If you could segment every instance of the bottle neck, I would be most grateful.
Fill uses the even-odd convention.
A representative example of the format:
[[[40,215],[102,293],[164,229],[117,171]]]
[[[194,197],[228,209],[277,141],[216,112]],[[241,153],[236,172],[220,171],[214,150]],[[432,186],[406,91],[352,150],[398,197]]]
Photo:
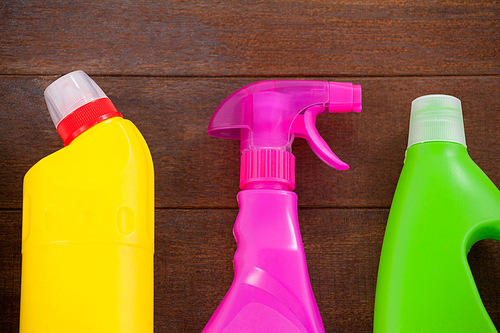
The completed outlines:
[[[96,132],[101,130],[104,127],[112,123],[123,121],[123,117],[112,117],[98,123],[76,137],[71,143],[72,144],[80,141],[85,139],[87,136],[92,135]]]
[[[112,103],[108,98],[101,98],[85,104],[69,114],[58,123],[57,130],[66,147],[77,137],[92,127],[107,119],[118,117],[122,118],[122,116],[116,109]]]
[[[459,143],[446,141],[429,141],[426,142],[415,144],[409,147],[406,152],[405,165],[409,160],[414,161],[419,161],[425,163],[432,163],[437,168],[441,167],[446,160],[452,160],[465,157],[470,159],[466,147]]]
[[[254,149],[243,152],[241,158],[240,181],[240,189],[270,189],[287,190],[292,191],[295,187],[295,159],[293,154],[285,150],[273,149]]]

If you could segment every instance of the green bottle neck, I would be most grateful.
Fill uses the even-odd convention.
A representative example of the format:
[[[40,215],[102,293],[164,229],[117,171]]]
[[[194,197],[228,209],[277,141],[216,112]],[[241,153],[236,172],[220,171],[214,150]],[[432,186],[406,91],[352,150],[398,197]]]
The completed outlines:
[[[470,159],[466,147],[459,143],[446,141],[430,141],[416,144],[409,147],[406,151],[405,164],[410,160],[416,159],[425,163],[442,163],[447,160],[461,159],[465,158]],[[435,167],[439,167],[439,165],[434,165]]]

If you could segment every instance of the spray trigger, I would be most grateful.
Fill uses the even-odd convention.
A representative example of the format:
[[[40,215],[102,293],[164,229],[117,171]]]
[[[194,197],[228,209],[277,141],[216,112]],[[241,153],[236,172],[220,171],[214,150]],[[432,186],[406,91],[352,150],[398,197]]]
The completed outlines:
[[[326,164],[338,170],[345,170],[349,169],[349,166],[337,157],[330,148],[323,138],[319,134],[315,125],[317,115],[325,112],[325,108],[321,106],[313,106],[308,108],[302,113],[296,116],[291,125],[290,132],[292,134],[296,137],[306,139],[310,147],[317,156]]]

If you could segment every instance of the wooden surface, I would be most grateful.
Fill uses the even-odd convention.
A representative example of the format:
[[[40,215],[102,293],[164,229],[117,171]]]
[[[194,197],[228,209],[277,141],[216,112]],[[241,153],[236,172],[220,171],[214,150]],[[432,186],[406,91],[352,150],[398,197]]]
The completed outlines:
[[[207,123],[218,104],[233,91],[253,81],[272,78],[294,78],[343,81],[363,85],[363,113],[318,116],[318,130],[340,158],[349,163],[352,169],[342,172],[331,169],[316,158],[302,139],[294,143],[300,224],[311,282],[327,332],[371,332],[377,269],[388,212],[402,165],[407,141],[410,104],[415,97],[431,93],[451,94],[462,100],[469,154],[498,187],[500,182],[500,4],[496,1],[294,1],[229,2],[211,1],[92,1],[80,2],[50,1],[0,1],[0,254],[0,332],[17,332],[19,317],[22,178],[36,161],[62,147],[43,100],[43,90],[58,76],[80,68],[93,77],[127,119],[134,121],[148,142],[154,159],[156,183],[155,327],[155,332],[200,332],[228,290],[233,277],[232,258],[236,247],[231,230],[236,217],[239,170],[239,148],[236,142],[206,136]],[[481,241],[470,250],[469,261],[484,303],[496,325],[500,327],[500,246],[494,241]]]

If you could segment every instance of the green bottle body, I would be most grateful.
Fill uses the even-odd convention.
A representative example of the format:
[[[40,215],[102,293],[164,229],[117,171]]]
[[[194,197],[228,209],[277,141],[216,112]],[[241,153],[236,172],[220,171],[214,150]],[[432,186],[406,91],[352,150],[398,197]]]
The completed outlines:
[[[415,332],[497,332],[481,300],[467,261],[467,255],[473,244],[482,239],[500,240],[500,192],[469,156],[464,146],[454,142],[435,141],[415,144],[408,148],[405,162],[392,203],[383,244],[378,275],[375,305],[374,333]]]

